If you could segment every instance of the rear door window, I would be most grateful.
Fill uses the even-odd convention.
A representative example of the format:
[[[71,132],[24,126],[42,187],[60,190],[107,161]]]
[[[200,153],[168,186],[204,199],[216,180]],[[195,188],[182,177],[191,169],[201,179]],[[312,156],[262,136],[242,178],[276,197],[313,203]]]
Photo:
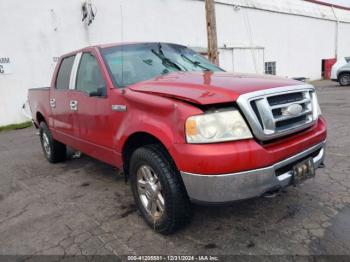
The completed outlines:
[[[57,75],[56,84],[56,89],[62,90],[67,89],[69,89],[70,79],[72,69],[75,57],[76,56],[69,56],[71,57],[64,58],[60,66],[59,71]]]

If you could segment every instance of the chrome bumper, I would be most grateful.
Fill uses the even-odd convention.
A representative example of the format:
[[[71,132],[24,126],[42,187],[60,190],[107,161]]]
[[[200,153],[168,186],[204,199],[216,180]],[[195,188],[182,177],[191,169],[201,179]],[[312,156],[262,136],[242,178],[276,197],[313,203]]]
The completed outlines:
[[[219,203],[228,202],[256,197],[260,196],[269,191],[288,186],[292,181],[292,168],[279,175],[279,170],[287,167],[292,164],[312,155],[315,168],[318,168],[323,162],[325,155],[325,142],[322,142],[296,155],[268,167],[258,169],[235,173],[216,175],[208,175],[194,174],[185,172],[181,172],[181,175],[190,199],[195,202],[214,203]],[[317,151],[318,153],[314,155]]]

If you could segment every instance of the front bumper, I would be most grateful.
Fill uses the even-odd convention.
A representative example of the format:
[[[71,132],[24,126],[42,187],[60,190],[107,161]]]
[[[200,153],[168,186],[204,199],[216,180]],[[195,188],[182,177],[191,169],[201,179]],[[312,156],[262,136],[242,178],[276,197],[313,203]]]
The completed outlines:
[[[181,175],[190,199],[194,202],[211,203],[222,203],[251,198],[260,196],[269,191],[278,189],[290,185],[292,181],[292,169],[295,164],[312,156],[315,168],[318,168],[324,160],[325,154],[325,141],[324,141],[304,151],[270,166],[262,168],[241,172],[217,175],[208,175],[196,174],[185,172],[181,172]]]

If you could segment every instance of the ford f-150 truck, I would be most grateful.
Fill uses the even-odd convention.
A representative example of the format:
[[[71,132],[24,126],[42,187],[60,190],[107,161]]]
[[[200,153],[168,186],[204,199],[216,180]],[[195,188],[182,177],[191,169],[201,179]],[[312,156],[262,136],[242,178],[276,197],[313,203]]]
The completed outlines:
[[[64,55],[60,58],[52,78],[51,87],[32,89],[28,92],[33,121],[40,132],[40,138],[44,154],[49,162],[62,162],[66,157],[66,145],[121,169],[130,183],[135,201],[145,221],[158,232],[165,234],[172,233],[191,220],[191,203],[216,204],[257,197],[291,185],[296,185],[315,175],[315,170],[323,164],[325,152],[326,124],[320,110],[314,86],[298,81],[270,76],[261,76],[227,73],[187,47],[168,43],[130,43],[93,46]]]

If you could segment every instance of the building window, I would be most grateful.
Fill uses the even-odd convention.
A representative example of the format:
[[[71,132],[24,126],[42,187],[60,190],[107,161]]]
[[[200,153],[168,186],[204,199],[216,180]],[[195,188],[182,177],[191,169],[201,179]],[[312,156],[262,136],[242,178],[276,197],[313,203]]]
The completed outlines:
[[[276,75],[276,62],[265,62],[265,74]]]

